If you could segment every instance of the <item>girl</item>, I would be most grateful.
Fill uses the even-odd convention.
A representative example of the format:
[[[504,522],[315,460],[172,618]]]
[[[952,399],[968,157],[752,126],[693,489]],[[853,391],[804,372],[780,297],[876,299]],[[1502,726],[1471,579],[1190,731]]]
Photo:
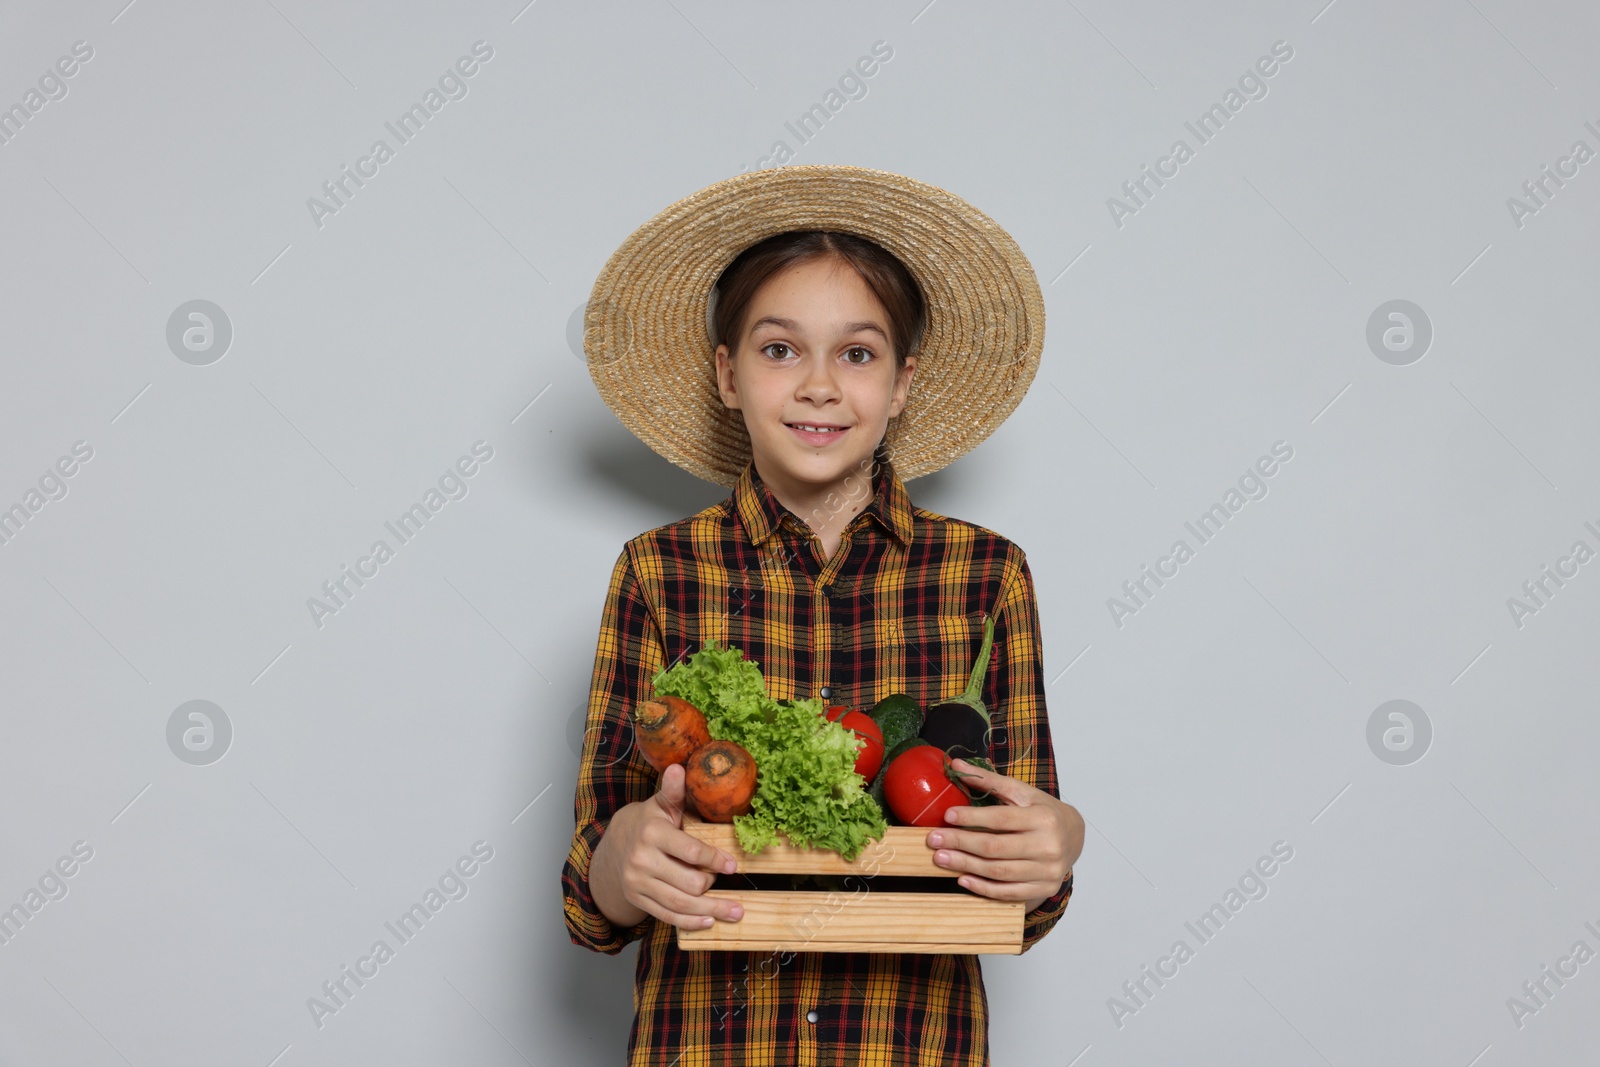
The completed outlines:
[[[1038,615],[1024,552],[991,530],[912,506],[902,480],[936,470],[978,444],[1012,411],[1032,380],[1043,341],[1043,304],[1031,266],[1003,229],[952,194],[895,174],[838,165],[758,171],[720,182],[670,207],[625,241],[600,275],[586,313],[585,347],[596,386],[623,423],[666,458],[734,491],[724,502],[630,540],[616,561],[602,618],[575,803],[576,833],[562,876],[566,924],[574,943],[610,955],[639,940],[629,1064],[843,1063],[973,1065],[989,1063],[986,992],[976,954],[679,951],[675,931],[740,921],[739,902],[703,896],[734,859],[682,831],[683,767],[656,774],[632,744],[631,714],[658,672],[705,644],[737,647],[760,666],[771,695],[867,708],[894,691],[930,705],[964,690],[988,615],[994,616],[993,651],[981,696],[991,715],[993,773],[957,761],[1003,804],[952,809],[949,826],[928,831],[927,845],[972,893],[1025,903],[1024,952],[1053,928],[1069,902],[1084,820],[1059,794],[1044,695]]]

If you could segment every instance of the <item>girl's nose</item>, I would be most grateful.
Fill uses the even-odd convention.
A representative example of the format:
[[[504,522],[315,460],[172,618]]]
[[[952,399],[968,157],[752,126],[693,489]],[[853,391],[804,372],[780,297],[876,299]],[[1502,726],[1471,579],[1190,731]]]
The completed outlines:
[[[835,369],[827,355],[815,354],[807,358],[805,365],[805,372],[800,383],[800,395],[811,397],[825,397],[837,395],[839,391]]]

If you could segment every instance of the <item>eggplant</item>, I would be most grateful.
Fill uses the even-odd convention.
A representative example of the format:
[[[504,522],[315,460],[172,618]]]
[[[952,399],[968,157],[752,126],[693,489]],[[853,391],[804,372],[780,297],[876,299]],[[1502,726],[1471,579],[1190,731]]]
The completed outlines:
[[[983,640],[965,691],[959,695],[928,707],[920,734],[927,742],[941,748],[953,759],[964,759],[991,771],[989,739],[991,728],[989,713],[981,699],[982,684],[988,668],[992,649],[994,620],[991,614],[985,618]]]

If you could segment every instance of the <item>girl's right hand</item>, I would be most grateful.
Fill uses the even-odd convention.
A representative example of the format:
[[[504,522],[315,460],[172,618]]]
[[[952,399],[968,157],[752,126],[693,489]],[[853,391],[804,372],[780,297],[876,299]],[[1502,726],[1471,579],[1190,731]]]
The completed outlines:
[[[594,858],[608,864],[616,884],[627,903],[667,923],[690,931],[712,926],[713,918],[736,922],[744,913],[738,902],[703,896],[716,880],[713,872],[734,873],[734,857],[680,829],[686,801],[683,764],[672,764],[662,772],[659,791],[647,800],[627,804],[613,814]]]

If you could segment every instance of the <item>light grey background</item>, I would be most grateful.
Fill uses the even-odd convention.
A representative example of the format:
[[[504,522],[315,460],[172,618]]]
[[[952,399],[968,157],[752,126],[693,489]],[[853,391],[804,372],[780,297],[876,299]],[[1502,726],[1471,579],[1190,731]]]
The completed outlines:
[[[1600,952],[1596,684],[1600,565],[1592,560],[1519,626],[1507,602],[1580,540],[1600,550],[1594,302],[1600,162],[1589,162],[1520,226],[1506,201],[1600,127],[1596,9],[1579,3],[975,4],[946,0],[767,8],[689,0],[604,5],[112,2],[8,7],[0,18],[0,106],[15,103],[80,39],[94,54],[0,151],[0,290],[4,316],[0,506],[11,507],[79,440],[94,453],[0,550],[4,733],[0,772],[0,907],[11,907],[81,840],[94,854],[0,951],[0,1064],[602,1064],[621,1060],[636,950],[612,959],[570,945],[559,902],[584,697],[608,571],[624,540],[725,496],[645,450],[599,402],[569,336],[596,272],[627,233],[667,204],[790,145],[794,162],[851,162],[905,173],[963,195],[1013,232],[1039,272],[1050,315],[1043,365],[1016,415],[969,457],[909,487],[916,503],[996,529],[1026,549],[1037,581],[1061,790],[1091,823],[1073,902],[1057,930],[1024,957],[985,957],[996,1064],[1544,1065],[1595,1061],[1600,961],[1587,962],[1520,1024],[1507,1002],[1581,940]],[[306,1005],[477,841],[494,850],[454,900],[320,1028]],[[494,56],[338,213],[315,223],[307,204],[480,39]],[[479,440],[494,457],[334,615],[314,624],[307,605]],[[1108,604],[1280,440],[1294,457],[1134,615],[1115,622]],[[1435,334],[1421,360],[1394,366],[1368,348],[1368,317],[1396,298],[1421,306]],[[1368,748],[1368,720],[1388,700],[1414,701],[1433,728],[1423,759],[1395,766]],[[220,306],[234,333],[222,359],[195,366],[167,345],[168,318],[192,299]],[[233,731],[223,759],[197,766],[168,747],[168,719],[193,699],[221,707]],[[786,128],[880,40],[894,53],[807,145]],[[1294,853],[1207,945],[1186,930],[1278,841]],[[1185,130],[1281,40],[1294,54],[1206,145]],[[1106,203],[1181,137],[1196,155],[1120,227]],[[1132,1015],[1110,1002],[1182,938],[1196,953]]]

